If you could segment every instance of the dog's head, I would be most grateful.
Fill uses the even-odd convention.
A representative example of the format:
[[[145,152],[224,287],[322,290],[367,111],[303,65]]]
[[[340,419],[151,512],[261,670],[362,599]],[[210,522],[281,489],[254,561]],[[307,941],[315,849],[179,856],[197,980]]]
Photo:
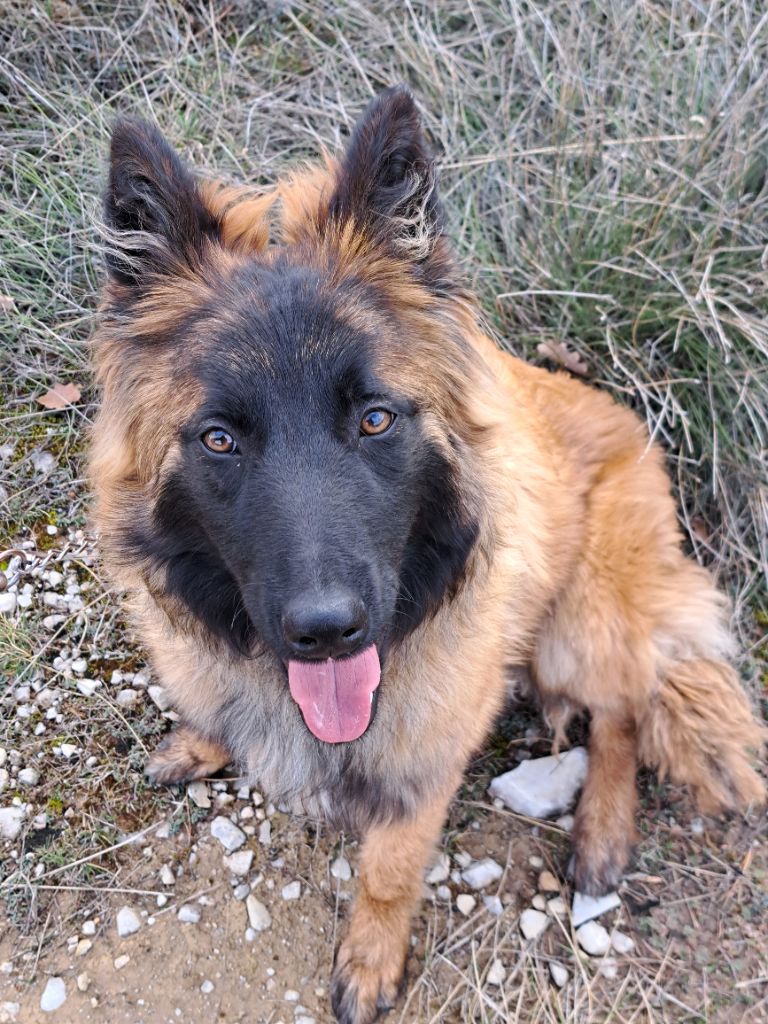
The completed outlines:
[[[375,99],[357,124],[343,158],[281,182],[276,190],[257,196],[197,183],[157,130],[141,122],[123,121],[114,128],[106,202],[109,277],[95,346],[105,396],[94,439],[93,471],[99,523],[112,564],[133,565],[179,626],[204,629],[246,656],[263,651],[288,667],[289,684],[310,729],[322,740],[356,739],[369,723],[380,663],[460,588],[478,541],[480,496],[472,478],[470,451],[484,428],[466,395],[477,389],[474,357],[466,339],[466,298],[457,282],[442,226],[433,168],[412,99],[398,88]]]

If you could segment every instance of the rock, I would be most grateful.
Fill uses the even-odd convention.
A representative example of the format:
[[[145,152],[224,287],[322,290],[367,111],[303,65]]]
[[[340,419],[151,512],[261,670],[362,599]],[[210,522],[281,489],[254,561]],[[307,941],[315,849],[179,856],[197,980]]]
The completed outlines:
[[[15,840],[20,833],[25,813],[24,808],[14,805],[8,807],[0,808],[0,837],[11,840]]]
[[[558,963],[554,962],[550,962],[549,967],[550,972],[553,982],[558,988],[562,988],[569,980],[569,973],[565,967]]]
[[[271,841],[271,822],[267,819],[262,822],[259,828],[258,837],[259,843],[263,845],[269,845]]]
[[[524,910],[520,917],[519,924],[520,929],[524,937],[529,940],[537,938],[545,929],[549,923],[549,919],[545,913],[535,909],[528,908]]]
[[[621,955],[629,954],[635,948],[635,942],[631,937],[616,929],[611,932],[610,938],[611,944],[614,951]]]
[[[610,937],[606,929],[600,924],[593,920],[589,920],[576,930],[576,937],[579,944],[590,956],[602,956],[610,950]]]
[[[75,949],[75,956],[80,957],[84,956],[89,952],[93,945],[92,941],[86,937],[79,940]]]
[[[184,904],[179,909],[177,913],[178,920],[183,923],[196,924],[200,921],[201,913],[200,908],[192,904]]]
[[[4,1001],[0,1003],[0,1024],[12,1024],[17,1018],[21,1008],[19,1003],[8,1001]]]
[[[532,817],[547,818],[567,811],[571,806],[586,777],[588,759],[586,749],[582,747],[575,747],[561,755],[554,755],[523,762],[516,768],[494,779],[489,788],[490,796],[501,798],[512,811]]]
[[[530,856],[528,861],[530,866],[537,870],[542,868],[544,863],[542,858],[537,855]]]
[[[598,973],[610,980],[615,979],[618,973],[618,964],[615,958],[607,956],[602,959],[602,960],[598,968]]]
[[[493,858],[485,858],[472,864],[461,872],[461,877],[466,884],[476,890],[485,888],[493,882],[499,880],[503,874],[503,869]]]
[[[161,712],[168,711],[171,707],[171,700],[164,688],[158,685],[153,685],[148,687],[147,691],[151,699]]]
[[[538,891],[545,893],[558,893],[560,890],[560,884],[556,877],[549,871],[544,871],[540,873],[538,881]]]
[[[25,786],[33,787],[38,785],[40,780],[39,772],[33,768],[28,767],[20,770],[17,777],[19,782],[20,783]]]
[[[260,932],[267,929],[271,926],[272,920],[271,915],[265,905],[255,897],[253,895],[249,895],[246,900],[246,910],[250,927],[256,932]]]
[[[695,817],[690,824],[690,829],[693,835],[702,835],[704,832],[704,820],[700,817]]]
[[[470,916],[476,905],[476,901],[474,897],[468,894],[460,894],[456,899],[456,905],[459,911],[465,916]]]
[[[78,658],[73,660],[71,664],[71,669],[75,674],[82,675],[86,672],[87,668],[87,660],[84,658]]]
[[[123,906],[117,913],[116,922],[118,935],[123,938],[135,933],[141,928],[141,921],[137,913],[131,908],[127,906]]]
[[[534,909],[541,911],[545,911],[547,906],[547,901],[545,897],[540,893],[536,893],[533,897],[531,902]]]
[[[85,697],[91,697],[101,685],[101,681],[97,679],[84,679],[77,679],[76,686],[77,690]]]
[[[119,691],[115,699],[117,705],[122,708],[131,708],[135,706],[139,699],[139,693],[137,690],[130,688],[126,688]]]
[[[298,1002],[300,997],[300,993],[298,991],[289,989],[284,992],[284,1000],[290,1002]]]
[[[241,850],[223,858],[224,866],[234,875],[240,877],[247,875],[250,870],[253,859],[253,851],[249,850]]]
[[[200,991],[204,994],[209,994],[213,991],[215,986],[213,982],[209,980],[204,980],[200,987]]]
[[[495,917],[499,917],[503,912],[503,906],[499,896],[493,896],[483,895],[483,902],[487,910]]]
[[[211,807],[211,801],[206,783],[202,781],[194,781],[187,786],[187,794],[192,802],[199,808],[203,809],[207,809]]]
[[[43,1012],[50,1013],[59,1009],[64,1003],[67,997],[65,983],[61,977],[50,977],[47,982],[40,1000],[40,1007]]]
[[[436,888],[435,894],[438,899],[445,901],[450,901],[452,897],[451,889],[445,885],[441,885]]]
[[[499,959],[494,959],[489,968],[486,977],[487,984],[498,987],[502,985],[506,976],[506,970]]]
[[[436,885],[446,880],[450,874],[450,861],[448,855],[441,851],[434,865],[426,877],[427,884]]]
[[[10,616],[15,612],[17,605],[17,596],[15,592],[5,592],[0,594],[0,615]]]
[[[283,900],[295,900],[300,898],[301,892],[301,885],[299,881],[294,881],[283,886],[281,893]]]
[[[352,876],[352,872],[350,864],[343,856],[338,856],[333,862],[330,867],[330,872],[333,877],[341,881],[349,881]]]
[[[126,954],[119,956],[113,961],[113,963],[115,970],[122,970],[130,961],[130,956]]]
[[[77,987],[80,992],[85,992],[87,991],[91,981],[89,974],[86,971],[78,975],[76,981]]]
[[[563,899],[558,896],[547,901],[546,907],[547,913],[551,916],[561,917],[567,915],[567,905]]]
[[[584,923],[620,906],[620,899],[616,891],[597,898],[589,896],[576,892],[573,897],[572,910],[572,917],[573,927],[577,928]]]
[[[556,819],[556,823],[560,828],[569,833],[573,832],[574,822],[574,816],[570,814],[566,814]]]
[[[65,742],[60,745],[59,750],[61,756],[68,760],[75,756],[79,751],[79,747],[74,744]]]
[[[232,853],[244,844],[246,840],[246,836],[242,830],[231,822],[228,818],[221,816],[217,816],[211,824],[211,835],[219,841],[228,853]]]
[[[171,886],[175,885],[176,879],[175,875],[169,863],[165,863],[160,869],[159,876],[161,883],[166,886]]]
[[[250,892],[250,887],[247,882],[243,882],[235,887],[233,890],[233,896],[236,900],[241,901],[246,899]]]
[[[94,920],[90,919],[84,921],[81,927],[81,933],[85,936],[91,937],[95,935],[96,931],[96,924]]]

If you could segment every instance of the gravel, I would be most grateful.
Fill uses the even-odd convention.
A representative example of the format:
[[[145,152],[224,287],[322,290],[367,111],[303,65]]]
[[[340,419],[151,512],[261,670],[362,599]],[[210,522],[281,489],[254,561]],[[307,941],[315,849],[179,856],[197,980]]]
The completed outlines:
[[[491,858],[486,858],[472,864],[461,872],[461,879],[472,888],[476,890],[485,888],[502,877],[504,868]]]
[[[252,850],[240,850],[223,858],[223,862],[226,869],[236,876],[241,877],[247,875],[251,868],[254,854]]]
[[[25,786],[31,787],[38,786],[40,779],[40,774],[36,769],[27,767],[19,771],[17,776],[19,783]]]
[[[567,969],[560,964],[555,962],[550,962],[549,967],[550,972],[553,982],[558,988],[562,988],[569,981],[569,973]]]
[[[486,979],[487,984],[498,987],[502,985],[506,976],[506,970],[501,961],[497,958],[492,961],[487,974]]]
[[[218,816],[212,821],[210,829],[212,836],[217,839],[229,854],[240,848],[246,841],[246,836],[244,832],[226,817]]]
[[[616,891],[597,898],[589,896],[576,892],[573,897],[572,912],[573,927],[577,928],[584,923],[620,906],[620,899]]]
[[[522,762],[518,767],[492,780],[489,789],[490,796],[502,799],[512,811],[533,817],[548,818],[566,811],[571,807],[586,777],[588,758],[586,748],[576,746],[562,755],[545,757]]]
[[[24,808],[19,806],[14,805],[8,807],[0,808],[0,837],[11,840],[15,840],[20,833],[25,814]]]
[[[576,937],[581,948],[591,956],[601,956],[609,951],[611,944],[610,935],[603,926],[594,920],[589,920],[576,930]]]
[[[456,899],[456,905],[459,911],[465,916],[470,916],[476,905],[476,901],[474,897],[468,894],[459,894]]]
[[[532,940],[538,937],[546,928],[550,920],[545,913],[535,909],[529,908],[524,910],[520,917],[519,924],[520,929],[524,937],[528,940]]]
[[[250,894],[246,900],[246,910],[250,927],[256,932],[264,931],[270,927],[272,922],[271,915],[265,905],[254,896]]]
[[[129,936],[139,931],[141,924],[141,920],[137,913],[129,906],[124,906],[117,912],[116,922],[118,935],[122,938]]]
[[[177,917],[180,922],[187,924],[196,924],[200,921],[201,913],[199,907],[191,904],[184,904],[179,909],[177,913]]]
[[[211,807],[211,802],[207,785],[202,781],[193,781],[187,787],[187,793],[190,799],[198,808],[207,809]]]
[[[616,929],[611,932],[610,938],[611,946],[614,951],[621,955],[629,954],[635,948],[635,942],[631,937]]]
[[[65,984],[61,977],[50,977],[47,982],[40,1000],[40,1007],[43,1012],[49,1013],[54,1012],[60,1008],[66,1000],[67,996]]]
[[[301,893],[301,885],[299,881],[293,881],[282,887],[281,894],[283,899],[287,901],[300,899]]]
[[[331,863],[330,872],[333,877],[341,881],[349,881],[352,876],[352,872],[350,864],[343,856],[339,856]]]

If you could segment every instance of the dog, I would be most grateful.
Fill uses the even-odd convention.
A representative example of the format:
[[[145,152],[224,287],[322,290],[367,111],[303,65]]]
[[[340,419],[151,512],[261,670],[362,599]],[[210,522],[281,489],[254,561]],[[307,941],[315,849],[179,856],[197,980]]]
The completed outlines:
[[[725,601],[702,568],[684,556],[663,456],[632,412],[580,381],[525,364],[496,347],[463,285],[444,228],[434,165],[411,94],[398,87],[378,95],[361,116],[342,155],[299,169],[262,191],[196,180],[156,128],[135,119],[114,126],[105,205],[107,279],[92,348],[103,400],[93,430],[90,470],[103,555],[181,721],[149,760],[149,778],[167,785],[212,774],[232,761],[272,796],[296,810],[363,833],[359,892],[334,966],[331,1002],[342,1024],[367,1024],[397,999],[424,870],[469,757],[480,747],[502,706],[510,669],[526,665],[557,744],[577,713],[590,716],[589,766],[573,829],[573,876],[578,891],[597,895],[618,883],[635,839],[636,773],[640,764],[691,788],[701,810],[713,812],[763,801],[765,786],[749,761],[766,738],[734,673]]]

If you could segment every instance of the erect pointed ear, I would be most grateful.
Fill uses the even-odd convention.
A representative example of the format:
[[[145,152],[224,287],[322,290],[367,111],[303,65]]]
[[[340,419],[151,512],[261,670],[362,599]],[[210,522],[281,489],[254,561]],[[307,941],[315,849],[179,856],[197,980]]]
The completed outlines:
[[[329,204],[329,216],[340,222],[351,220],[378,241],[390,245],[397,252],[417,262],[425,261],[431,254],[442,230],[442,214],[436,191],[436,178],[434,164],[427,145],[413,98],[403,86],[382,91],[369,105],[356,125],[340,165],[336,186]]]
[[[107,261],[111,275],[121,283],[139,285],[152,275],[171,273],[181,265],[194,266],[199,260],[207,239],[216,239],[219,233],[219,221],[204,205],[191,174],[157,128],[139,119],[121,119],[114,127],[111,140],[109,179],[104,201],[105,221],[112,233],[107,250]]]

